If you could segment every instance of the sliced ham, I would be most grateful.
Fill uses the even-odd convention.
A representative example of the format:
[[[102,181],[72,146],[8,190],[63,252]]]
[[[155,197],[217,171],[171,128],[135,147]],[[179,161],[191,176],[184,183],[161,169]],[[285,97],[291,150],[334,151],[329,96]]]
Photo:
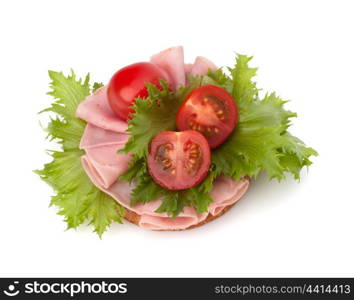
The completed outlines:
[[[140,215],[139,226],[147,229],[158,230],[168,230],[185,229],[206,219],[208,214],[217,215],[223,208],[236,202],[247,191],[249,180],[242,180],[234,181],[228,177],[220,176],[215,181],[211,196],[214,201],[209,205],[208,213],[197,214],[194,208],[187,207],[175,218],[171,218],[165,213],[155,213],[161,203],[160,199],[143,204],[139,203],[130,207],[130,195],[134,185],[127,182],[117,181],[118,177],[127,171],[131,156],[117,153],[118,149],[122,149],[130,136],[126,133],[127,123],[116,116],[110,108],[106,93],[106,87],[102,87],[80,104],[76,112],[77,116],[88,122],[79,147],[87,152],[81,158],[83,167],[91,180],[99,189],[110,195],[124,207]],[[197,57],[193,65],[184,65],[183,47],[173,47],[153,56],[150,61],[166,71],[173,83],[173,87],[176,88],[186,83],[186,74],[199,75],[206,74],[209,69],[215,70],[216,66],[205,58]]]
[[[85,149],[93,147],[103,146],[115,144],[125,144],[130,136],[126,133],[117,132],[109,130],[105,130],[92,124],[88,123],[85,129],[85,131],[81,139],[80,145],[80,149]]]
[[[172,218],[156,216],[152,216],[144,214],[140,217],[139,226],[146,229],[155,230],[182,230],[197,224],[202,221],[206,218],[207,214],[203,214],[199,216],[193,217],[184,217],[180,215],[176,218]]]
[[[86,172],[91,174],[91,179],[94,178],[99,186],[103,188],[107,188],[113,184],[121,174],[123,174],[129,168],[118,165],[106,165],[91,159],[89,155],[83,155],[81,159],[83,165]]]
[[[101,128],[113,131],[118,132],[124,133],[128,127],[126,122],[118,118],[111,109],[108,102],[107,93],[107,88],[106,86],[99,89],[93,94],[89,96],[82,102],[79,105],[76,112],[76,116],[84,120],[89,123]]]
[[[209,213],[213,215],[219,214],[225,207],[235,203],[237,201],[244,195],[247,190],[249,186],[249,179],[244,179],[235,181],[228,177],[224,176],[219,176],[214,182],[213,189],[210,194],[214,202],[209,205]]]
[[[191,74],[192,68],[193,68],[193,64],[185,64],[184,68],[186,76],[190,74]]]
[[[190,74],[193,75],[206,75],[208,72],[208,70],[212,70],[213,71],[218,69],[216,65],[209,60],[203,57],[198,56],[195,60],[195,61],[190,70]]]
[[[129,155],[116,153],[118,150],[123,148],[128,138],[128,134],[115,132],[100,128],[89,123],[86,127],[80,143],[80,148],[85,150],[86,154],[81,158],[86,171],[91,173],[91,177],[94,177],[98,185],[107,188],[113,184],[117,179],[121,175],[127,171],[129,162],[132,157]]]
[[[125,173],[128,169],[128,164],[131,159],[131,155],[122,154],[118,154],[117,151],[125,146],[121,144],[114,145],[102,146],[85,149],[86,153],[82,158],[82,162],[85,166],[85,168],[91,172],[96,179],[99,185],[105,188],[107,188],[113,184],[117,179],[121,175]]]
[[[172,47],[152,56],[151,59],[151,63],[155,64],[166,72],[169,76],[172,83],[174,89],[175,89],[186,84],[185,68],[184,61],[184,52],[183,47],[180,46],[176,47]]]

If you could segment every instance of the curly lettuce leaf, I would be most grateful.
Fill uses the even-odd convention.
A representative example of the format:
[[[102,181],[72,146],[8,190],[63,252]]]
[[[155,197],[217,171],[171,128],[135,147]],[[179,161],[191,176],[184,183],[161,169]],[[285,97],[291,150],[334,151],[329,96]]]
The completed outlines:
[[[133,153],[138,158],[145,156],[147,152],[149,143],[152,138],[160,132],[164,131],[175,130],[176,127],[174,119],[179,106],[179,102],[175,95],[168,87],[167,83],[161,80],[161,89],[152,84],[147,85],[149,96],[147,99],[137,98],[133,108],[135,111],[128,123],[128,130],[131,135],[124,148],[119,151],[122,153]]]
[[[51,118],[46,130],[50,139],[55,139],[61,146],[61,151],[48,151],[52,158],[51,162],[44,165],[44,168],[35,172],[55,190],[56,194],[52,197],[51,204],[57,206],[59,210],[58,214],[64,216],[68,229],[77,227],[86,221],[94,227],[94,231],[101,237],[104,232],[108,229],[112,222],[117,222],[122,223],[122,218],[125,213],[124,208],[120,205],[112,198],[95,187],[87,176],[81,164],[80,159],[84,152],[78,148],[86,123],[74,116],[78,105],[83,100],[92,92],[89,83],[89,75],[87,75],[84,81],[77,79],[73,71],[70,76],[65,76],[60,72],[49,71],[49,75],[51,79],[51,90],[48,94],[54,97],[55,101],[44,111],[54,113],[57,117]],[[94,83],[93,89],[99,88],[102,84]]]
[[[253,58],[238,54],[235,67],[229,69],[231,76],[229,77],[220,70],[213,72],[209,72],[208,76],[217,84],[228,90],[232,94],[238,106],[239,112],[239,122],[235,130],[226,142],[212,152],[212,161],[215,166],[215,172],[224,174],[236,179],[246,174],[252,177],[257,176],[259,172],[264,171],[268,174],[269,178],[284,179],[286,173],[291,173],[295,179],[299,179],[301,169],[312,164],[310,157],[318,155],[315,150],[306,146],[301,140],[293,136],[287,131],[291,124],[291,119],[297,116],[295,112],[288,111],[283,106],[287,103],[274,93],[266,94],[263,99],[259,98],[258,90],[255,83],[252,79],[256,74],[257,69],[248,67],[248,63]]]
[[[101,82],[96,82],[93,84],[92,91],[93,93],[98,89],[104,86],[105,85]]]

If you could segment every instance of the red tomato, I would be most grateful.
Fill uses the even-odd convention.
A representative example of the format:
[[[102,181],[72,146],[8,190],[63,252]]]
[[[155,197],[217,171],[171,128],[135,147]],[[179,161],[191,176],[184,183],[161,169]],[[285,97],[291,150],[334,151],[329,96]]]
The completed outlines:
[[[127,120],[130,114],[134,112],[134,111],[131,107],[136,97],[146,98],[148,95],[145,83],[152,83],[159,86],[159,78],[168,81],[168,75],[161,69],[152,63],[144,62],[140,63],[136,63],[125,67],[116,72],[111,79],[108,88],[107,96],[110,106],[117,116],[124,120]]]
[[[181,131],[190,129],[198,131],[204,135],[212,149],[217,147],[223,143],[227,139],[234,129],[238,120],[238,115],[236,103],[232,96],[228,92],[221,88],[213,85],[206,85],[195,89],[189,94],[182,104],[178,112],[176,121],[177,123],[177,128]]]
[[[192,187],[200,183],[207,175],[210,165],[210,149],[207,140],[201,134],[196,131],[190,130],[179,132],[166,131],[157,135],[151,142],[147,159],[149,171],[155,182],[164,187],[171,190],[180,190]]]

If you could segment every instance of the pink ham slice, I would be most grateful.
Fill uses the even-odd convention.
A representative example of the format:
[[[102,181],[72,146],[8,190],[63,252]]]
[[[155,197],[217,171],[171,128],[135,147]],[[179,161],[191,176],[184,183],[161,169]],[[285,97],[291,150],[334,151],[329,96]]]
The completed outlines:
[[[85,150],[86,154],[82,158],[82,163],[86,171],[90,173],[95,180],[98,186],[102,186],[103,188],[107,188],[113,184],[121,174],[127,171],[129,162],[131,158],[131,155],[122,154],[118,154],[117,150],[123,148],[128,138],[128,134],[110,131],[88,124],[86,127],[80,143],[80,148]]]
[[[193,67],[193,64],[185,64],[184,68],[185,72],[186,75],[192,74],[191,73]]]
[[[125,144],[130,136],[126,133],[116,132],[108,130],[103,130],[103,129],[92,124],[88,123],[85,129],[85,131],[81,139],[80,145],[80,149],[85,149],[94,147],[110,145],[115,144]]]
[[[82,164],[84,165],[86,172],[90,172],[95,179],[96,177],[97,185],[106,188],[110,187],[117,179],[117,178],[128,170],[128,164],[131,158],[129,155],[116,154],[116,151],[124,147],[122,146],[110,145],[112,146],[104,146],[104,148],[99,147],[95,148],[86,149],[86,155],[82,156]],[[113,158],[115,155],[119,157],[114,160],[119,161],[119,163],[111,161],[108,163],[108,158]],[[102,158],[104,154],[108,154],[104,160]]]
[[[89,123],[101,128],[117,132],[125,132],[127,128],[127,123],[116,116],[111,109],[108,102],[107,93],[107,87],[102,87],[93,94],[87,97],[85,101],[81,102],[78,107],[76,112],[76,116],[84,120]]]
[[[199,55],[195,60],[195,61],[190,70],[190,74],[193,75],[203,75],[207,74],[209,69],[213,71],[216,70],[217,70],[217,66],[209,60],[203,57],[199,57]]]
[[[244,179],[235,181],[228,177],[223,176],[219,176],[214,182],[213,189],[210,194],[214,202],[210,204],[208,209],[210,214],[215,215],[219,214],[225,207],[230,205],[234,203],[240,199],[244,195],[247,190],[249,186],[249,179]]]
[[[186,82],[187,85],[188,83],[188,75],[192,75],[194,76],[199,75],[203,75],[207,74],[209,70],[217,70],[217,66],[207,59],[203,57],[197,57],[195,60],[194,64],[185,64]]]
[[[152,216],[144,214],[140,219],[139,226],[146,229],[155,230],[182,230],[197,224],[202,221],[206,218],[207,214],[203,214],[199,216],[194,215],[190,217],[188,216],[184,216],[183,217],[181,213],[177,218],[173,218],[157,216]]]
[[[184,52],[183,47],[180,46],[176,47],[172,47],[152,56],[151,58],[151,62],[161,68],[169,75],[173,88],[175,89],[186,84],[185,68],[184,61]]]
[[[124,146],[129,137],[126,132],[127,123],[119,119],[111,110],[107,100],[106,87],[102,87],[80,104],[77,110],[77,116],[88,122],[79,147],[87,153],[81,157],[84,169],[91,180],[97,187],[114,198],[117,202],[141,216],[139,226],[147,229],[158,230],[169,230],[184,229],[203,221],[208,214],[217,215],[223,208],[236,202],[247,191],[249,180],[234,181],[229,178],[222,176],[216,179],[211,195],[214,202],[210,204],[208,213],[197,214],[194,208],[186,207],[178,217],[172,218],[165,213],[160,214],[154,211],[161,205],[161,200],[156,200],[145,204],[139,203],[131,208],[130,203],[130,195],[134,185],[127,182],[117,181],[118,177],[128,169],[128,163],[131,159],[130,155],[117,154],[117,150]],[[173,80],[174,89],[186,83],[186,74],[201,75],[206,74],[209,69],[215,70],[216,66],[205,58],[198,57],[192,65],[184,65],[183,47],[174,47],[166,50],[152,57],[151,61],[165,70]]]

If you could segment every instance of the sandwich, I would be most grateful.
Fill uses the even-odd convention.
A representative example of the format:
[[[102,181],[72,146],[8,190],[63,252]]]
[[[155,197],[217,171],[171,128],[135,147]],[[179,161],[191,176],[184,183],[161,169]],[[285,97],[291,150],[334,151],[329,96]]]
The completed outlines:
[[[264,171],[270,179],[284,180],[290,173],[295,179],[299,179],[302,168],[312,165],[310,158],[318,153],[289,132],[291,121],[297,114],[283,108],[286,102],[274,93],[261,94],[253,79],[257,70],[249,66],[251,57],[236,54],[235,66],[221,69],[205,57],[197,57],[193,64],[185,64],[183,47],[173,47],[152,56],[150,61],[134,63],[119,69],[106,84],[96,82],[91,85],[89,75],[84,79],[78,79],[73,71],[67,76],[60,72],[49,71],[51,82],[50,94],[54,99],[50,107],[43,111],[57,116],[51,118],[46,129],[49,137],[59,143],[61,149],[49,152],[53,160],[36,172],[46,182],[52,186],[55,192],[50,204],[57,206],[69,228],[75,228],[84,223],[92,224],[95,232],[100,236],[109,228],[112,222],[123,223],[124,219],[144,229],[166,231],[179,231],[202,226],[226,213],[247,191],[251,183],[256,184],[257,175]]]

